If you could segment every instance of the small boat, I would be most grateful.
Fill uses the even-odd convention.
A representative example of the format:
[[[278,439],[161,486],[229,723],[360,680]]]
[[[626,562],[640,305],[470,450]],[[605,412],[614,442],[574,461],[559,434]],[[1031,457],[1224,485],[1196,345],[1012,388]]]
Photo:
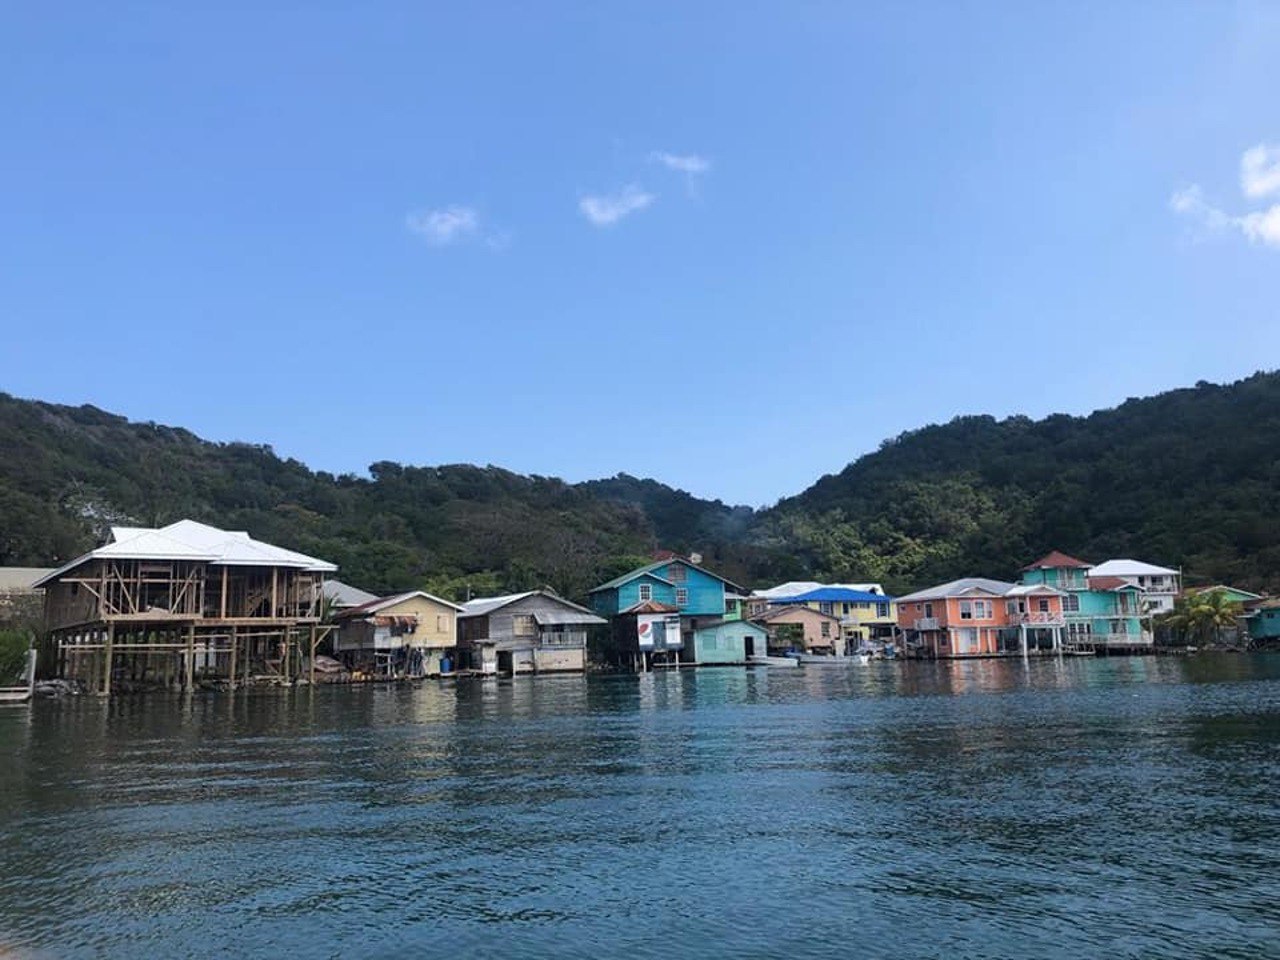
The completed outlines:
[[[773,668],[794,668],[799,666],[799,662],[796,658],[789,656],[753,656],[748,659],[749,665],[762,666]]]
[[[27,661],[23,673],[25,681],[18,685],[0,687],[0,703],[17,703],[29,701],[32,697],[34,689],[36,661],[37,654],[35,649],[28,649],[27,654]]]
[[[859,656],[843,656],[816,654],[797,652],[788,654],[788,657],[795,659],[798,663],[806,665],[839,666],[845,666],[860,660]]]

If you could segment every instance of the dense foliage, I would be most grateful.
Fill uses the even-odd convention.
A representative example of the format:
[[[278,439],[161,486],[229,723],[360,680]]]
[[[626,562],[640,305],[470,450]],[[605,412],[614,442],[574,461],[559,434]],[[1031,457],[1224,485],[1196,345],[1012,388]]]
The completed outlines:
[[[1198,385],[1079,418],[966,417],[904,434],[772,509],[758,512],[699,499],[652,481],[626,476],[580,484],[477,466],[410,467],[381,461],[364,477],[316,472],[261,445],[209,443],[182,429],[131,422],[89,406],[72,408],[0,396],[0,564],[49,564],[71,557],[99,542],[112,522],[158,524],[189,516],[333,560],[347,581],[377,592],[421,585],[453,597],[547,584],[571,596],[647,558],[656,547],[702,552],[706,564],[745,584],[804,576],[845,580],[877,579],[898,590],[969,573],[1010,578],[1025,561],[1056,547],[1088,559],[1135,556],[1186,568],[1193,578],[1263,590],[1280,589],[1280,374],[1260,374],[1230,386]]]

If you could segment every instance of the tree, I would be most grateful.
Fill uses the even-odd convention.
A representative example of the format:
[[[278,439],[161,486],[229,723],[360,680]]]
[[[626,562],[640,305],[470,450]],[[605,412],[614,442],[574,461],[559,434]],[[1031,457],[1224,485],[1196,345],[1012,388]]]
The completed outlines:
[[[1160,625],[1168,627],[1184,642],[1194,641],[1201,644],[1219,643],[1224,630],[1235,628],[1241,612],[1241,605],[1229,599],[1224,590],[1211,590],[1186,593],[1176,601],[1172,611],[1158,618]]]

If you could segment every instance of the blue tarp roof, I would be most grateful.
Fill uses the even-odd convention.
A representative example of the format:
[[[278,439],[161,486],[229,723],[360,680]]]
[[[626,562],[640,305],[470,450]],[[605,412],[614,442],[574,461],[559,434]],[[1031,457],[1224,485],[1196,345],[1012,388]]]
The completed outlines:
[[[836,587],[827,587],[788,597],[781,598],[776,602],[789,603],[820,602],[862,602],[885,603],[893,602],[895,598],[881,594]]]

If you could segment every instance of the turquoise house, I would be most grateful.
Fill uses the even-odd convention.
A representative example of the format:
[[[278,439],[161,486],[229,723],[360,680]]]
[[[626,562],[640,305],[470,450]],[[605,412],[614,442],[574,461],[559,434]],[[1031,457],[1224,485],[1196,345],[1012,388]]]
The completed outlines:
[[[1128,580],[1118,577],[1089,577],[1091,565],[1055,550],[1022,570],[1022,584],[1043,584],[1065,592],[1063,605],[1067,644],[1073,646],[1128,648],[1152,646],[1152,638],[1143,590]]]
[[[718,620],[698,625],[687,651],[692,661],[700,665],[729,664],[744,664],[752,657],[765,655],[767,651],[768,630],[755,622],[738,620]]]
[[[706,617],[723,618],[727,612],[726,595],[739,595],[744,592],[734,584],[684,558],[672,557],[643,566],[590,590],[590,607],[597,615],[612,617],[626,614],[639,604],[654,603],[673,608],[683,617]]]
[[[1249,636],[1255,643],[1272,645],[1280,641],[1280,600],[1264,600],[1255,604],[1245,614],[1245,622]]]

